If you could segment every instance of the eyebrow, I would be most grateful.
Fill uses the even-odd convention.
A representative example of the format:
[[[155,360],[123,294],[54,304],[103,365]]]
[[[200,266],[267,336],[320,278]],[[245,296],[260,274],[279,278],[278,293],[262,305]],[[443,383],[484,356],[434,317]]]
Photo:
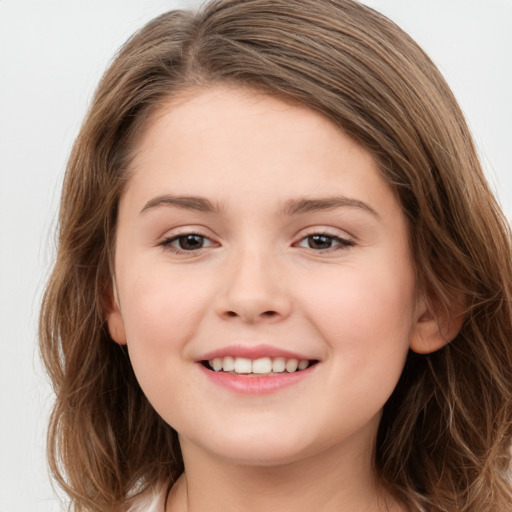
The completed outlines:
[[[202,197],[190,196],[175,196],[166,194],[153,198],[147,202],[140,212],[140,214],[160,206],[173,206],[178,208],[210,213],[219,213],[221,209],[220,205]]]
[[[300,214],[321,210],[329,210],[339,208],[357,208],[371,214],[380,220],[380,216],[371,206],[364,202],[356,199],[343,196],[333,196],[335,197],[319,198],[305,198],[289,200],[285,204],[282,211],[284,215],[290,216]]]
[[[380,216],[371,206],[364,202],[356,199],[343,196],[335,196],[324,198],[309,198],[291,199],[286,202],[282,209],[282,214],[286,216],[292,216],[320,210],[329,210],[339,208],[357,208],[371,214],[380,220]],[[219,213],[222,209],[220,205],[209,200],[203,197],[193,196],[176,196],[165,194],[153,198],[147,202],[141,210],[140,214],[160,206],[169,206],[183,209],[209,213]]]

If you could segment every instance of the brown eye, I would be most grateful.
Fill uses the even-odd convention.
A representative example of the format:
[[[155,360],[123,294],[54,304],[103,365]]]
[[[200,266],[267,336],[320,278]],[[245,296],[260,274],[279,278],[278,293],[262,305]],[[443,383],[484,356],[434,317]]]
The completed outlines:
[[[162,246],[177,251],[191,252],[215,245],[214,243],[206,237],[195,233],[190,233],[172,237],[165,240],[161,243]]]
[[[195,250],[200,249],[204,246],[204,237],[198,235],[192,234],[188,235],[179,236],[174,242],[178,247],[179,249],[187,251],[191,251]]]
[[[316,234],[318,235],[312,235],[307,237],[307,241],[308,247],[312,249],[321,250],[330,249],[335,241],[334,238],[326,235]]]
[[[328,234],[317,233],[307,236],[300,240],[297,246],[319,251],[326,251],[331,250],[342,249],[355,245],[352,241]]]

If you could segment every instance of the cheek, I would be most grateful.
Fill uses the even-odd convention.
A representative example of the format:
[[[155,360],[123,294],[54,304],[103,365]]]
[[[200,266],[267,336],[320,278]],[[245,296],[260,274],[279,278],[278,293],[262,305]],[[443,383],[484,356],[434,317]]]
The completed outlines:
[[[338,387],[331,397],[333,401],[339,400],[337,394],[341,389],[350,389],[345,410],[357,411],[368,419],[381,409],[395,388],[403,369],[408,351],[414,311],[414,293],[413,280],[392,272],[370,271],[367,267],[363,273],[352,269],[335,282],[332,278],[326,286],[327,291],[315,304],[312,314],[316,315],[316,325],[328,345],[332,356],[330,370]]]
[[[184,348],[189,340],[193,339],[198,326],[211,301],[208,289],[194,286],[185,278],[177,273],[172,274],[165,268],[146,271],[138,277],[124,282],[126,293],[121,289],[120,294],[123,300],[121,307],[126,333],[128,348],[134,369],[142,381],[145,374],[151,376],[158,372],[167,371],[172,372],[177,357],[181,357]]]
[[[127,296],[129,300],[122,305],[122,311],[125,322],[128,352],[133,369],[142,390],[155,409],[169,422],[174,421],[174,411],[171,415],[168,411],[188,410],[192,406],[186,399],[187,380],[183,365],[185,348],[188,341],[194,337],[207,300],[203,300],[192,290],[178,280],[168,280],[160,273],[150,274],[146,273],[142,278],[133,281],[126,287],[131,291]]]
[[[390,354],[406,352],[413,323],[415,298],[414,279],[411,267],[392,263],[384,265],[381,260],[381,265],[348,266],[335,269],[315,279],[308,287],[314,294],[307,306],[310,316],[315,317],[315,324],[333,349],[340,350],[356,359],[377,358],[379,353]]]

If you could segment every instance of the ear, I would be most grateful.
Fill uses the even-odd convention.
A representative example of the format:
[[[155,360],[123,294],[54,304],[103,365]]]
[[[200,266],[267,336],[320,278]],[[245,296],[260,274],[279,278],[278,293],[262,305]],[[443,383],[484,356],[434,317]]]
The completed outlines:
[[[428,354],[436,351],[452,341],[458,334],[462,326],[464,318],[464,312],[463,301],[459,301],[448,310],[435,303],[425,299],[421,299],[418,306],[417,319],[412,331],[410,341],[410,347],[412,351],[421,354]]]
[[[110,335],[115,342],[121,345],[126,345],[126,334],[124,324],[120,310],[118,296],[116,291],[115,282],[113,282],[107,298],[107,312],[106,317]]]

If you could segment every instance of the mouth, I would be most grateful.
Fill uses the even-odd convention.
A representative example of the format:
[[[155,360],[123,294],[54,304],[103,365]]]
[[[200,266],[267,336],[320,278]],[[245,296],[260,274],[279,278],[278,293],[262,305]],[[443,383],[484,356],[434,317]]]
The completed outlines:
[[[219,373],[224,373],[236,376],[255,377],[277,376],[287,374],[299,373],[318,363],[318,360],[314,360],[279,357],[261,357],[256,359],[252,359],[244,357],[229,356],[225,356],[201,361],[201,364],[208,370]]]
[[[248,395],[266,395],[276,393],[290,386],[298,385],[304,381],[308,382],[320,363],[320,359],[310,359],[304,354],[289,351],[282,348],[269,345],[238,344],[228,346],[203,355],[196,361],[206,377],[214,384],[237,394]]]

